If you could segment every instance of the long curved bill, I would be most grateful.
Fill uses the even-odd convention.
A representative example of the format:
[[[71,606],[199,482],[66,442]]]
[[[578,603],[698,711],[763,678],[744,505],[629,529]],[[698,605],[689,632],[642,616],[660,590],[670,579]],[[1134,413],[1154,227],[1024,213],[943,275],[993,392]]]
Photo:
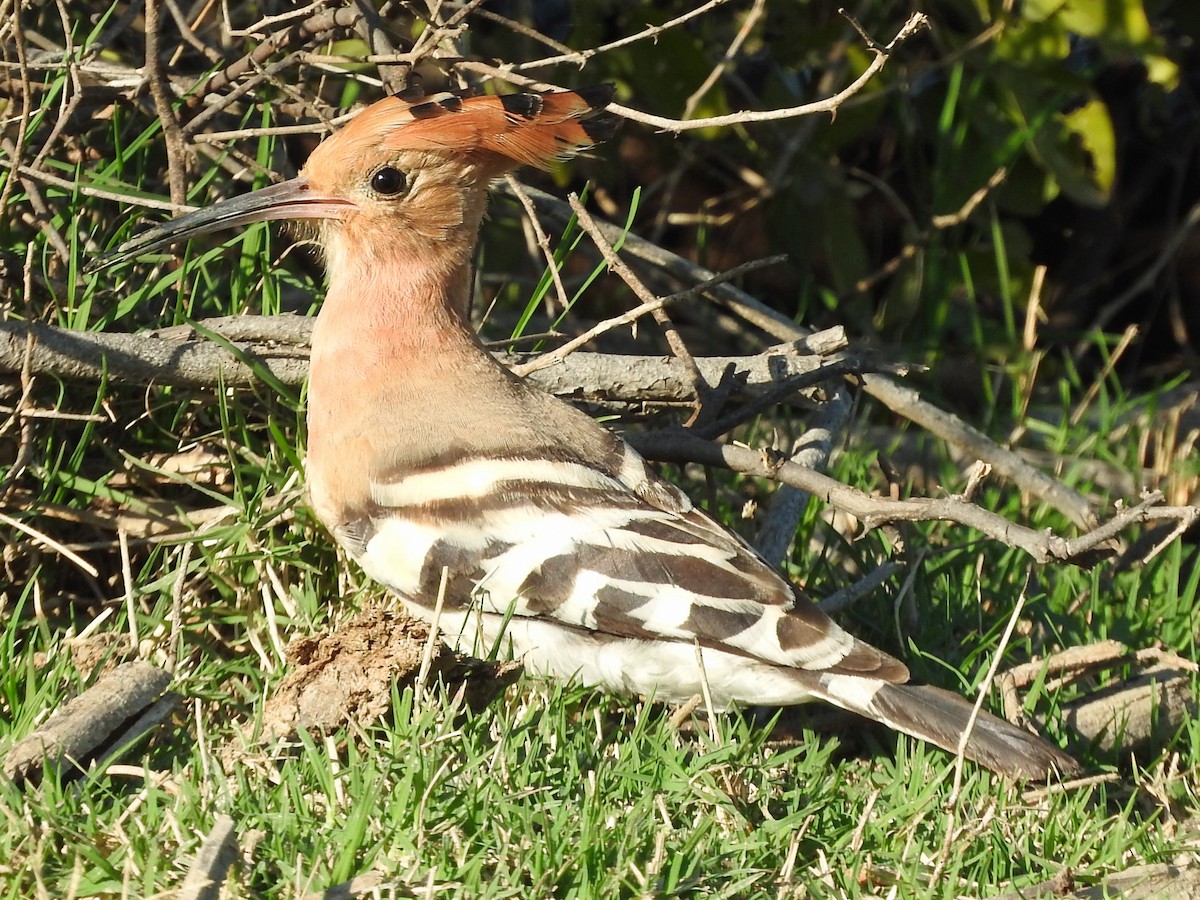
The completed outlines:
[[[197,235],[267,220],[314,218],[338,218],[355,207],[351,200],[315,193],[303,175],[294,179],[220,202],[210,207],[202,208],[148,229],[102,257],[88,269],[93,271],[125,261]]]

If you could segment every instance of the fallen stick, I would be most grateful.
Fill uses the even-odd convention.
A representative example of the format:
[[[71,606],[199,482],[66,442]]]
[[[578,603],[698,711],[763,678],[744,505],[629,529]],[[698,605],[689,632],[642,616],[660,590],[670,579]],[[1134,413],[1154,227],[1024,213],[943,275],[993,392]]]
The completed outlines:
[[[217,900],[229,869],[237,859],[238,846],[234,820],[225,815],[218,815],[211,830],[202,843],[176,896],[178,900]]]
[[[127,724],[142,719],[156,703],[174,701],[163,696],[171,680],[170,674],[144,661],[139,660],[121,665],[104,675],[92,686],[54,712],[46,722],[15,745],[4,759],[2,770],[6,776],[18,783],[36,776],[43,767],[55,767],[66,764],[83,769],[87,761],[118,750],[141,735],[127,731]]]

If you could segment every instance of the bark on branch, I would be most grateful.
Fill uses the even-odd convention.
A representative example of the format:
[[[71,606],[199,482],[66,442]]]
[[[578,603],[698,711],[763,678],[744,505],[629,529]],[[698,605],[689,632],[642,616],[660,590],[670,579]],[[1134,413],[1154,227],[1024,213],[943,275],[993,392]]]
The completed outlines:
[[[63,705],[41,726],[16,744],[6,756],[0,769],[6,777],[20,782],[36,774],[42,766],[66,764],[78,766],[102,753],[104,749],[118,751],[143,732],[139,729],[131,736],[129,725],[152,724],[143,714],[161,702],[172,677],[145,661],[137,660],[120,666],[102,677],[96,684]]]
[[[300,386],[307,374],[312,319],[287,315],[234,317],[204,320],[198,329],[184,326],[134,334],[72,331],[38,323],[0,322],[0,371],[20,372],[28,359],[30,372],[68,379],[97,381],[104,377],[118,383],[167,385],[198,388],[245,387],[262,382],[262,371],[287,386]],[[529,380],[551,393],[583,400],[686,401],[693,397],[693,378],[681,360],[668,357],[576,352],[548,367],[530,373]],[[842,351],[847,345],[843,329],[835,328],[782,348],[747,357],[709,357],[696,360],[706,378],[716,383],[729,368],[742,385],[742,396],[753,396],[793,378],[799,391],[826,380],[875,369],[879,366]],[[516,355],[499,353],[498,358],[510,365],[519,360]],[[200,337],[204,331],[221,336],[221,341]]]
[[[893,499],[875,496],[761,450],[704,440],[682,431],[634,433],[625,436],[643,455],[654,460],[719,466],[753,476],[765,477],[805,490],[825,502],[857,517],[866,530],[895,521],[948,521],[973,528],[987,536],[1027,553],[1040,564],[1055,561],[1089,566],[1112,553],[1107,545],[1113,534],[1138,523],[1160,518],[1175,518],[1193,523],[1200,519],[1200,507],[1163,507],[1161,493],[1148,493],[1139,505],[1118,511],[1108,522],[1085,534],[1070,539],[1045,531],[1038,531],[1009,520],[958,497]]]

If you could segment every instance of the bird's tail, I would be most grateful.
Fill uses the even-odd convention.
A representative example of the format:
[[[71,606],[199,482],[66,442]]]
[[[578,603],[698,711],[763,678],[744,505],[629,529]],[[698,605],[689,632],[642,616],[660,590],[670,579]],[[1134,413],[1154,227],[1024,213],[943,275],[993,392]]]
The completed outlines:
[[[823,674],[814,694],[840,707],[881,722],[891,728],[955,753],[970,722],[974,704],[956,694],[928,685],[890,684],[856,676]],[[1077,761],[1039,736],[1018,728],[981,709],[971,728],[964,756],[1000,774],[1015,779],[1044,781],[1050,777],[1067,775],[1080,770]]]

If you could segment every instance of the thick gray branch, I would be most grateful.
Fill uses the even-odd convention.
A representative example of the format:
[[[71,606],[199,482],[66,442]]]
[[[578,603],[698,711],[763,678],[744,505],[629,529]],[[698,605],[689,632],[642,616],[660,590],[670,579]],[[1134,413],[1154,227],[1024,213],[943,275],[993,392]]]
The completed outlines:
[[[804,432],[792,449],[791,463],[821,472],[826,469],[835,443],[847,427],[853,405],[849,389],[845,384],[837,384],[829,392],[828,400],[811,417]],[[776,566],[781,565],[788,553],[795,538],[798,525],[811,496],[806,490],[784,483],[771,497],[763,525],[757,536],[756,547],[764,558]]]
[[[136,334],[79,332],[36,323],[0,322],[0,371],[20,372],[26,358],[28,335],[33,337],[29,371],[68,379],[97,381],[104,376],[115,382],[208,388],[249,386],[261,382],[260,368],[285,385],[299,386],[307,375],[312,319],[296,316],[246,317],[205,320],[201,329],[221,335],[223,342],[200,337],[196,329],[186,326]],[[638,356],[577,352],[553,366],[530,373],[529,380],[548,392],[583,400],[621,399],[626,400],[687,401],[693,398],[693,377],[680,360],[664,356]],[[743,393],[752,395],[784,380],[805,376],[799,390],[854,371],[860,373],[873,367],[855,357],[833,353],[847,344],[840,328],[815,335],[798,347],[746,357],[713,357],[696,359],[704,376],[716,384],[729,366],[744,385]],[[500,360],[512,364],[518,357],[498,353]]]
[[[8,321],[0,323],[0,371],[19,371],[26,357],[26,335],[34,337],[29,371],[72,380],[97,381],[104,377],[120,383],[205,387],[246,386],[261,381],[254,368],[259,365],[284,384],[300,385],[308,371],[307,349],[291,344],[239,344],[237,355],[210,341],[165,339],[153,333],[130,334],[72,331],[43,324]]]

